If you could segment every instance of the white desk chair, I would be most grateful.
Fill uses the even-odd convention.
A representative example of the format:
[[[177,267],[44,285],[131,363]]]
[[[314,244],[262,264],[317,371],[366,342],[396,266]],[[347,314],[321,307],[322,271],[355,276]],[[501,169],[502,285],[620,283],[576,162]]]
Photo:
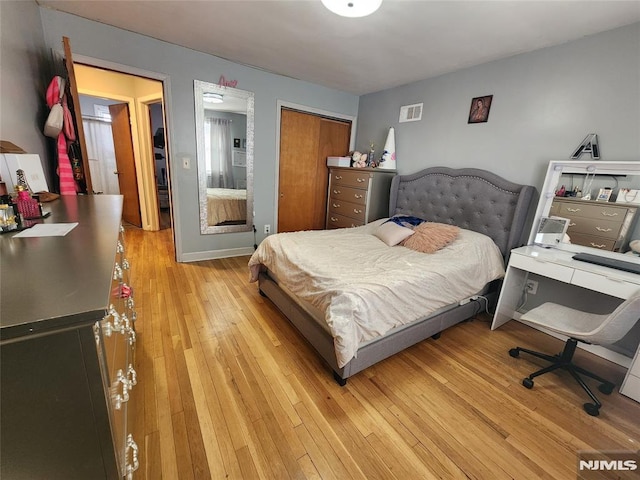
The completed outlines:
[[[597,416],[602,405],[584,381],[579,374],[592,378],[600,382],[599,391],[605,394],[610,394],[613,390],[614,384],[572,363],[573,357],[578,341],[591,344],[611,344],[623,338],[640,318],[640,292],[624,302],[609,315],[601,315],[584,312],[553,303],[546,303],[529,311],[521,317],[522,321],[541,326],[557,333],[569,336],[561,353],[553,356],[519,347],[511,349],[508,353],[513,357],[518,357],[521,351],[553,363],[551,365],[535,372],[523,379],[522,384],[527,388],[531,389],[534,384],[533,378],[557,369],[564,369],[568,371],[587,393],[594,403],[584,403],[584,409],[589,415]]]

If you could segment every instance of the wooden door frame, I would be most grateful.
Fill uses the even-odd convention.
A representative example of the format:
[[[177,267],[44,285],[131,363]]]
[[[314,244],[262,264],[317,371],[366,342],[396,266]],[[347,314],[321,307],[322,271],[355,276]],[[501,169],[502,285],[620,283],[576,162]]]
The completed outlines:
[[[274,180],[275,189],[274,196],[274,233],[277,233],[279,197],[279,183],[280,161],[281,121],[281,115],[282,109],[292,109],[307,114],[340,120],[351,121],[351,129],[349,145],[350,152],[355,149],[355,143],[357,116],[353,116],[325,110],[285,101],[281,100],[277,100],[276,137],[276,150]]]
[[[137,76],[159,81],[162,83],[163,97],[166,146],[168,159],[173,157],[171,137],[172,128],[171,113],[171,84],[169,75],[156,72],[149,71],[134,67],[92,57],[76,54],[74,52],[73,57],[74,63],[85,64],[83,65],[111,70],[115,72]],[[179,252],[182,252],[182,238],[180,226],[180,218],[174,213],[180,210],[180,202],[178,195],[174,195],[173,189],[176,187],[172,184],[169,184],[169,190],[171,209],[171,226],[174,242],[174,252],[176,256],[176,260],[180,262]],[[54,50],[54,54],[60,58],[64,59],[64,52],[60,50]],[[168,170],[171,168],[168,163]]]

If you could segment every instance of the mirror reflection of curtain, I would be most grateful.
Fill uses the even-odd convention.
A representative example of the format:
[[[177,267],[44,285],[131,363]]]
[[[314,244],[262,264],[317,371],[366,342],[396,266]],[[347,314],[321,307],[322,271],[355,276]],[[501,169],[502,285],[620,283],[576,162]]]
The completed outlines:
[[[231,120],[212,117],[205,117],[205,156],[207,175],[207,188],[234,188],[234,184],[232,164],[232,153]]]
[[[117,175],[115,173],[117,169],[115,152],[112,133],[111,124],[105,121],[86,118],[83,118],[83,123],[93,189],[95,193],[114,194],[119,194],[120,192]]]

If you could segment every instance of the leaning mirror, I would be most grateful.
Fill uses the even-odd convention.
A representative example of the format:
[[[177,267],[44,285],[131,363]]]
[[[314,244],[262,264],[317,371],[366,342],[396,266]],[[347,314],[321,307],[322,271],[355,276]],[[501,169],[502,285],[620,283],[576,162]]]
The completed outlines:
[[[534,234],[543,217],[554,216],[569,219],[568,228],[563,241],[557,247],[566,250],[579,252],[586,249],[607,252],[606,256],[626,254],[634,255],[629,244],[634,240],[640,240],[640,162],[636,161],[550,161],[529,243],[535,242]],[[630,258],[625,255],[622,259]]]
[[[254,93],[206,82],[194,80],[195,106],[195,118],[197,135],[197,153],[200,223],[201,233],[206,234],[253,231],[253,162],[254,140]]]

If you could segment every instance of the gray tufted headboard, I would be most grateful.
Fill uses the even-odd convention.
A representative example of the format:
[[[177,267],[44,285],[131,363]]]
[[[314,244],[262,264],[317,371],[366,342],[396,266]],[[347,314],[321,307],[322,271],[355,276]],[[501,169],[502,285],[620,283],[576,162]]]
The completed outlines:
[[[500,249],[506,259],[511,249],[521,246],[527,221],[529,209],[536,194],[536,187],[512,183],[488,171],[472,168],[455,169],[444,167],[432,167],[411,175],[397,175],[392,180],[390,196],[390,216],[400,214],[413,215],[429,221],[456,225],[462,228],[471,230],[490,236]]]

